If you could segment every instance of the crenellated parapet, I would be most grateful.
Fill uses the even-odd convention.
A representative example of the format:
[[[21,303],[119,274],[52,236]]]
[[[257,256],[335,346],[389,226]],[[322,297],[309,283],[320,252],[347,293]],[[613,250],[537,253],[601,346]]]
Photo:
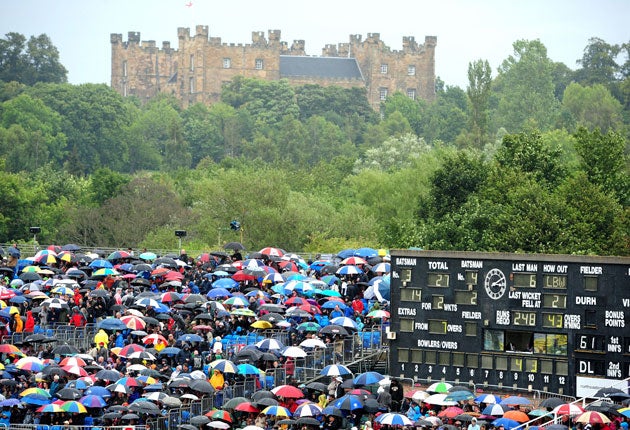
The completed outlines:
[[[191,28],[177,27],[178,47],[173,47],[169,41],[163,41],[160,47],[152,40],[141,41],[140,32],[129,31],[125,42],[122,34],[114,33],[110,35],[112,51],[112,87],[124,95],[135,95],[145,101],[163,91],[176,96],[184,106],[197,102],[210,104],[219,100],[222,85],[236,76],[242,76],[268,80],[277,80],[282,77],[280,56],[307,57],[305,39],[294,39],[291,44],[281,40],[282,34],[280,30],[256,31],[251,32],[251,43],[224,43],[220,37],[211,36],[208,26],[196,25],[192,34]],[[379,33],[367,33],[365,38],[360,34],[350,34],[348,42],[326,44],[321,51],[321,55],[311,58],[323,60],[314,63],[302,74],[288,79],[295,85],[310,83],[323,85],[356,86],[366,86],[371,105],[377,110],[384,96],[399,91],[413,97],[417,96],[429,100],[434,99],[436,36],[426,36],[422,45],[414,36],[403,36],[401,50],[393,50],[384,43]],[[354,59],[360,72],[358,79],[326,74],[323,64],[329,58]]]

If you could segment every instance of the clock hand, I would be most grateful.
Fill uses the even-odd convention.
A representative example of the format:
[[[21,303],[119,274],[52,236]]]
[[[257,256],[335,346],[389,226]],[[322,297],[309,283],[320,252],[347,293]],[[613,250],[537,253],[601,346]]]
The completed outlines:
[[[498,286],[498,285],[502,283],[502,281],[500,280],[498,280],[492,283],[492,287]]]

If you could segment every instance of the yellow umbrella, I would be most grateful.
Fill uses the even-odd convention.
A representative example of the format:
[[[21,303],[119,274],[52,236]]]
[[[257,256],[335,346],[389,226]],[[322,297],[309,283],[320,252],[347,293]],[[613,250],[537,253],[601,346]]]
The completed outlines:
[[[252,329],[253,328],[262,329],[268,329],[273,327],[273,326],[270,322],[262,320],[258,320],[251,324]]]
[[[41,267],[29,265],[31,266],[27,266],[22,269],[22,273],[28,273],[32,272],[34,273],[38,273],[42,270],[39,268]]]

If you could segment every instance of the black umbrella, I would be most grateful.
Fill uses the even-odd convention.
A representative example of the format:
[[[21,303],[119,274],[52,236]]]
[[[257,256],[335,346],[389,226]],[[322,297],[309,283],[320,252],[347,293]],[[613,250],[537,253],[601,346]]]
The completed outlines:
[[[252,396],[252,401],[257,401],[264,398],[274,398],[275,396],[271,391],[265,390],[259,390],[261,391],[256,391]]]
[[[45,376],[52,376],[56,375],[61,376],[67,376],[67,372],[63,369],[60,367],[56,365],[47,365],[49,366],[45,366],[42,370],[42,374]]]
[[[184,302],[187,303],[191,303],[195,304],[196,303],[201,304],[206,302],[207,301],[205,297],[203,295],[199,294],[191,294],[185,298]]]
[[[0,273],[5,274],[2,276],[7,276],[11,278],[13,277],[15,272],[13,268],[7,267],[0,267]]]
[[[555,397],[551,397],[545,399],[540,402],[539,406],[543,408],[550,408],[552,409],[556,407],[566,403],[567,402],[563,399]]]
[[[367,412],[373,413],[378,411],[379,410],[381,406],[376,399],[370,398],[369,398],[364,401],[364,407],[363,409]]]
[[[279,403],[276,399],[272,398],[262,398],[254,401],[257,407],[261,409],[265,407],[272,406],[277,406]]]
[[[40,280],[42,278],[35,272],[24,272],[19,275],[19,277],[22,281],[29,282]]]
[[[129,406],[129,410],[135,412],[151,414],[159,414],[160,410],[157,405],[149,401],[135,401]]]
[[[26,337],[23,342],[26,343],[39,343],[47,341],[56,341],[56,339],[52,339],[40,333],[36,333],[38,334],[33,334]]]
[[[168,267],[173,269],[177,269],[178,266],[176,261],[172,258],[168,257],[161,257],[154,260],[154,265],[157,266],[161,266]]]
[[[605,387],[607,388],[603,388],[599,389],[593,396],[590,397],[597,398],[609,398],[613,399],[613,396],[619,395],[626,396],[621,398],[628,398],[627,394],[622,392],[620,389],[611,387]]]
[[[260,320],[267,321],[271,323],[276,323],[285,319],[283,316],[277,313],[271,312],[271,313],[260,316]]]
[[[73,252],[81,250],[81,247],[78,245],[70,243],[70,244],[63,245],[61,248],[62,251],[68,251]]]
[[[74,346],[66,344],[56,346],[52,351],[52,354],[57,355],[74,355],[80,353],[80,351]]]
[[[224,245],[224,249],[239,250],[245,250],[245,247],[239,242],[229,242]]]
[[[15,258],[20,258],[21,254],[21,251],[15,247],[11,246],[12,247],[8,247],[6,251],[8,255],[9,255]]]
[[[319,427],[321,423],[316,419],[312,417],[301,417],[300,419],[299,417],[295,423],[299,425],[315,426]]]
[[[119,412],[107,412],[100,417],[103,419],[108,419],[112,420],[117,419],[122,417],[122,414]]]
[[[124,413],[129,412],[129,408],[125,406],[119,405],[113,405],[107,408],[108,413],[109,412],[119,412]]]
[[[244,397],[235,397],[226,402],[223,406],[223,409],[233,409],[241,403],[250,402],[250,399],[248,399]]]
[[[108,369],[104,369],[99,371],[95,375],[97,379],[109,381],[116,381],[122,377],[121,373],[115,370]]]
[[[194,426],[196,425],[188,424],[180,424],[178,427],[178,429],[185,430],[198,430],[198,427]]]
[[[156,319],[151,317],[145,316],[140,317],[147,323],[145,324],[157,326],[159,325],[159,321]]]
[[[333,334],[344,335],[348,335],[347,331],[343,326],[331,324],[326,326],[321,329],[320,329],[319,333],[324,334]]]
[[[212,385],[207,381],[202,379],[198,379],[196,380],[192,380],[189,385],[190,389],[203,393],[209,394],[214,392],[215,391]]]
[[[107,290],[101,289],[96,289],[89,292],[88,295],[92,297],[102,297],[100,298],[108,297],[111,295],[110,294]]]
[[[327,392],[327,385],[323,383],[319,382],[312,382],[308,384],[307,383],[306,388],[309,389],[320,392],[324,393]]]
[[[81,398],[82,396],[82,392],[77,389],[73,388],[62,388],[62,389],[56,392],[55,395],[57,397],[64,400],[76,400]]]
[[[191,425],[200,426],[204,425],[210,422],[210,418],[205,416],[206,415],[199,415],[192,417],[189,421]]]
[[[124,415],[120,418],[123,420],[137,420],[140,418],[137,414],[131,413],[129,413]]]
[[[619,414],[617,410],[619,406],[615,404],[608,400],[599,400],[589,404],[585,408],[586,411],[594,411],[603,413],[607,414],[611,413],[617,415]]]
[[[245,360],[258,361],[263,353],[259,351],[252,349],[242,349],[242,350],[238,352],[235,356],[237,361],[241,360]]]

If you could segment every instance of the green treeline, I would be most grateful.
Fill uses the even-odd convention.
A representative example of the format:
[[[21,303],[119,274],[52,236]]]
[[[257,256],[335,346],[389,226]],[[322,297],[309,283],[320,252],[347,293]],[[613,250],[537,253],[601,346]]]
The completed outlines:
[[[163,95],[143,104],[134,98],[124,98],[103,84],[67,85],[65,70],[59,63],[56,49],[45,35],[29,39],[11,32],[0,44],[0,242],[30,240],[29,226],[41,226],[40,243],[75,243],[91,246],[171,248],[177,243],[173,230],[187,229],[186,249],[218,249],[223,242],[243,239],[249,250],[271,245],[294,251],[331,252],[354,246],[620,255],[630,255],[630,185],[628,147],[630,124],[630,44],[610,45],[600,39],[591,39],[575,71],[548,58],[545,46],[539,40],[514,42],[513,52],[494,73],[485,60],[470,62],[466,90],[438,81],[436,101],[430,103],[394,93],[376,113],[369,107],[364,90],[308,85],[293,88],[285,81],[272,82],[237,78],[224,86],[220,103],[211,106],[195,105],[183,110],[175,99]],[[240,221],[243,232],[229,230],[230,220]]]

